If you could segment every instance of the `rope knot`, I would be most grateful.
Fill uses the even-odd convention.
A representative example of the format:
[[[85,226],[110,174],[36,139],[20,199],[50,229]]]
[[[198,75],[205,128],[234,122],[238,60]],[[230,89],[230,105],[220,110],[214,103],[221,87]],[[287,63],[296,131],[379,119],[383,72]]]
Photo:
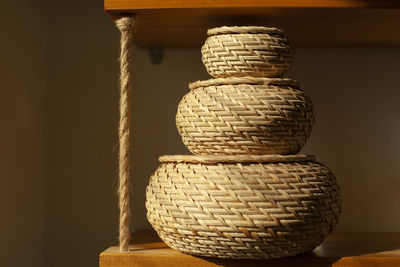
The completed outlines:
[[[125,16],[120,18],[115,21],[117,27],[120,31],[121,33],[124,32],[132,32],[133,26],[134,28],[135,20],[134,16],[130,15],[132,16]]]

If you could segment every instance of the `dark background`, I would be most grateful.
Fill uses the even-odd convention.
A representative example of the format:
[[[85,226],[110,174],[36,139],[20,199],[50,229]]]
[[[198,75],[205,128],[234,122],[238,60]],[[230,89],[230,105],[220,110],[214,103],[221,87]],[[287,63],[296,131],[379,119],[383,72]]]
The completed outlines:
[[[98,253],[117,242],[117,211],[116,192],[118,97],[118,31],[103,10],[103,2],[98,0],[74,1],[37,1],[21,0],[2,2],[0,51],[1,55],[0,106],[0,169],[1,175],[0,198],[0,246],[2,266],[77,266],[98,266]],[[343,213],[336,232],[400,232],[399,194],[400,182],[400,118],[398,70],[400,66],[400,48],[327,48],[309,47],[297,49],[292,70],[287,76],[298,80],[314,101],[317,122],[310,140],[302,152],[315,154],[318,160],[328,165],[337,176],[343,201]],[[133,229],[151,228],[145,219],[144,190],[150,175],[158,165],[157,158],[163,154],[187,153],[176,130],[174,118],[178,102],[188,89],[187,82],[209,78],[202,64],[199,47],[191,49],[166,49],[162,63],[156,66],[151,63],[146,49],[133,48],[133,178],[134,198]]]

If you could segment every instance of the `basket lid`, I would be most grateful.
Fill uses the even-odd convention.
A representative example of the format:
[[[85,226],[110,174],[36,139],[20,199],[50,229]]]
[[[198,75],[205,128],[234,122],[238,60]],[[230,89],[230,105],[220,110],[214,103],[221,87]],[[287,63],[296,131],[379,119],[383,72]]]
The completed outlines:
[[[274,154],[270,155],[200,155],[166,155],[159,157],[159,161],[165,163],[169,162],[172,163],[202,163],[206,164],[227,163],[273,163],[296,162],[311,161],[315,160],[315,156],[311,155],[293,154],[295,155],[281,155]]]
[[[238,77],[218,78],[205,80],[201,80],[189,83],[189,88],[193,90],[194,89],[199,87],[216,86],[221,85],[244,84],[266,85],[287,86],[298,88],[300,84],[295,80],[287,78],[269,78],[253,77],[247,76],[245,77]]]
[[[208,29],[207,33],[209,36],[221,34],[237,34],[256,33],[275,34],[279,34],[283,35],[284,31],[278,28],[274,27],[253,26],[223,26],[221,27],[220,27]]]

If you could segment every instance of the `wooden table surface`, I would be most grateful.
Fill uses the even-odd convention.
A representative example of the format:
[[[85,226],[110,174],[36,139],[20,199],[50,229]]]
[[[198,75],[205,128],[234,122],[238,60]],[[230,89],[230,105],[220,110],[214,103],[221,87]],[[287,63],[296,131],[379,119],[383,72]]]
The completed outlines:
[[[100,267],[136,267],[141,266],[167,267],[171,266],[175,267],[198,266],[204,267],[219,266],[244,266],[248,265],[257,266],[332,266],[339,267],[350,266],[354,267],[359,266],[387,266],[393,267],[400,266],[400,233],[371,234],[355,233],[338,233],[330,235],[324,242],[311,253],[304,255],[279,259],[265,260],[228,260],[200,257],[196,257],[184,254],[170,248],[160,241],[156,235],[152,232],[138,232],[134,237],[135,244],[131,245],[129,252],[120,252],[117,246],[111,247],[100,254]]]

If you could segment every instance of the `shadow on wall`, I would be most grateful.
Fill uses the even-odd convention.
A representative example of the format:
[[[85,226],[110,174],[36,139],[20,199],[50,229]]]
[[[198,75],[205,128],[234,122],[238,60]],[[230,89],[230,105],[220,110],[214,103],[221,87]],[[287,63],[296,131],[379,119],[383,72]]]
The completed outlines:
[[[45,64],[43,60],[45,53],[46,22],[44,16],[43,3],[39,1],[33,5],[27,1],[8,1],[2,3],[2,14],[0,18],[0,31],[2,35],[0,46],[0,70],[2,74],[0,82],[0,120],[1,124],[0,137],[0,175],[1,179],[0,194],[0,209],[1,213],[0,226],[0,236],[1,266],[43,266],[43,209],[44,135],[44,124],[43,103],[45,80]]]
[[[400,213],[395,212],[400,202],[400,196],[396,193],[400,185],[399,173],[400,169],[400,143],[397,137],[400,133],[400,122],[398,118],[400,111],[398,103],[400,93],[396,84],[396,71],[400,54],[400,49],[354,49],[299,49],[294,59],[295,64],[290,76],[299,80],[303,88],[309,92],[314,103],[316,115],[316,124],[308,144],[301,153],[314,153],[319,161],[326,163],[334,172],[340,185],[343,209],[341,220],[335,231],[358,232],[399,232]]]

